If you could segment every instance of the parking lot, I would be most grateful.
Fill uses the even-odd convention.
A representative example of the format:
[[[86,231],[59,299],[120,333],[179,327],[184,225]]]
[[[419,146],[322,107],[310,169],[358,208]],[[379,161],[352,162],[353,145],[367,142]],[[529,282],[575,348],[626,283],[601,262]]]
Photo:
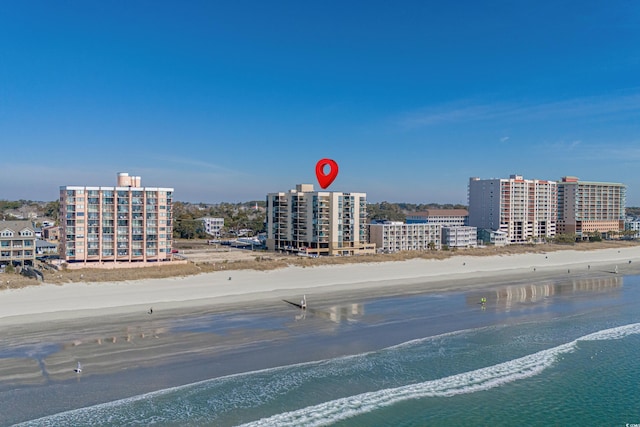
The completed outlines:
[[[245,261],[252,261],[258,258],[271,260],[287,258],[291,256],[278,254],[261,250],[242,249],[220,244],[208,244],[206,240],[183,240],[174,242],[174,247],[178,252],[173,255],[179,258],[183,258],[196,263],[215,263]]]

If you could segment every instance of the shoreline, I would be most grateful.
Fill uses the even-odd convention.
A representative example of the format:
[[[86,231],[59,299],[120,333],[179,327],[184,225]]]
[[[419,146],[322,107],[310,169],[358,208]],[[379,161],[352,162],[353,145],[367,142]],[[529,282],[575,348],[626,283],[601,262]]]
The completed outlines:
[[[28,323],[76,319],[84,317],[124,315],[136,313],[154,307],[154,312],[181,309],[197,309],[201,307],[228,306],[265,302],[289,297],[297,298],[303,294],[317,296],[341,292],[384,293],[403,293],[406,287],[425,292],[437,292],[473,288],[473,282],[532,280],[600,273],[613,274],[634,274],[640,271],[640,246],[584,251],[570,250],[541,253],[484,256],[462,255],[441,260],[414,259],[405,261],[332,265],[309,267],[291,267],[268,271],[242,270],[209,272],[194,276],[117,282],[72,283],[61,285],[46,284],[36,287],[4,290],[0,292],[0,326]]]
[[[536,254],[483,257],[460,257],[439,261],[414,260],[391,263],[295,268],[263,272],[206,273],[202,276],[114,283],[78,283],[62,286],[23,288],[20,292],[0,293],[0,325],[3,335],[3,354],[0,358],[0,396],[13,411],[0,415],[0,424],[20,422],[67,411],[234,375],[370,352],[408,342],[455,331],[501,324],[509,319],[526,322],[547,318],[549,313],[580,312],[602,302],[619,301],[625,291],[637,292],[634,286],[623,287],[624,277],[640,274],[640,247],[633,250]],[[296,301],[305,293],[310,307],[304,312],[281,301]],[[148,316],[149,304],[137,304],[137,298],[153,299],[154,312]],[[80,360],[84,371],[80,377],[74,370]],[[486,309],[477,303],[484,296],[489,297]],[[34,310],[45,307],[50,311],[38,313]],[[62,311],[63,303],[75,308]],[[7,316],[9,307],[18,315]]]

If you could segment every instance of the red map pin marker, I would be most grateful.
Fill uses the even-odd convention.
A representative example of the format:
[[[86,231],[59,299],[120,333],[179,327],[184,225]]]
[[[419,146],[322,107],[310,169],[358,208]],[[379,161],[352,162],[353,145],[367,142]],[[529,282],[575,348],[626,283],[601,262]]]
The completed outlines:
[[[316,165],[316,175],[319,183],[322,188],[325,189],[330,186],[337,176],[338,172],[338,165],[334,160],[325,158],[318,161]],[[324,169],[327,164],[330,168],[329,172],[325,174]]]

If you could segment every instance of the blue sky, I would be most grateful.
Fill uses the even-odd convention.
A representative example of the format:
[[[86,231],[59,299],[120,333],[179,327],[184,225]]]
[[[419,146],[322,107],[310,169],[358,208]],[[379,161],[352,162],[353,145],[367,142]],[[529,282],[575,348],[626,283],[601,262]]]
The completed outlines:
[[[494,178],[517,173],[529,178],[556,180],[569,174],[591,181],[627,183],[627,206],[640,206],[640,3],[636,1],[399,1],[226,1],[82,1],[2,1],[0,26],[0,199],[56,200],[59,185],[114,185],[117,171],[142,176],[143,186],[175,187],[175,200],[212,203],[263,199],[268,192],[285,191],[300,183],[316,183],[315,163],[326,156],[337,161],[341,171],[329,190],[367,192],[369,201],[466,203],[468,177]]]

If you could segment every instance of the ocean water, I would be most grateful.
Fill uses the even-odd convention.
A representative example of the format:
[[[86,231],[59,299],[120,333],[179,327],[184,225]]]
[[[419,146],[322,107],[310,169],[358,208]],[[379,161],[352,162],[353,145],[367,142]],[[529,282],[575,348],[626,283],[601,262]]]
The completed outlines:
[[[613,426],[640,423],[640,276],[622,277],[603,280],[586,279],[563,283],[509,286],[487,291],[375,300],[364,304],[360,311],[379,321],[364,321],[364,316],[346,316],[349,320],[338,325],[355,336],[382,325],[386,339],[396,334],[402,338],[407,325],[426,321],[448,325],[446,332],[432,333],[440,329],[435,324],[425,328],[425,335],[395,344],[356,354],[214,378],[105,403],[59,413],[20,424],[24,426],[125,426],[146,425],[169,426],[354,426],[525,425],[529,426],[568,425]],[[488,295],[486,305],[477,304],[479,295]],[[427,317],[415,315],[425,311],[431,314]]]

